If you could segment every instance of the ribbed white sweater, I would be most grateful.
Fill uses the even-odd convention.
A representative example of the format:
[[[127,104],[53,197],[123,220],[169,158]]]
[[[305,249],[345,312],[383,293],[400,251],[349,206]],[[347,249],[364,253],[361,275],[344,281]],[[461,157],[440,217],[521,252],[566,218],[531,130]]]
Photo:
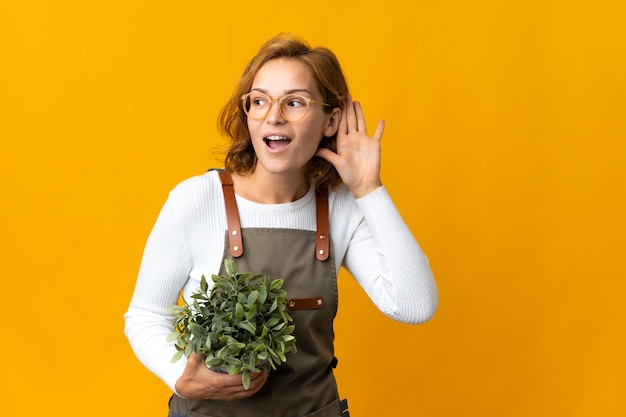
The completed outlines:
[[[138,359],[173,390],[185,366],[185,360],[172,364],[171,359],[175,351],[173,344],[166,341],[167,336],[173,331],[174,319],[165,309],[177,301],[182,288],[186,300],[199,286],[200,277],[218,273],[224,248],[224,233],[227,227],[221,184],[215,170],[182,182],[172,190],[147,241],[134,294],[129,309],[125,315],[125,332]],[[344,266],[363,288],[378,308],[392,319],[407,323],[419,323],[430,319],[437,308],[438,294],[428,261],[398,212],[384,186],[357,201],[347,187],[342,186],[336,191],[329,194],[330,234],[336,270]],[[258,204],[236,196],[242,227],[265,227],[316,230],[315,213],[315,194],[312,187],[303,198],[288,204]]]

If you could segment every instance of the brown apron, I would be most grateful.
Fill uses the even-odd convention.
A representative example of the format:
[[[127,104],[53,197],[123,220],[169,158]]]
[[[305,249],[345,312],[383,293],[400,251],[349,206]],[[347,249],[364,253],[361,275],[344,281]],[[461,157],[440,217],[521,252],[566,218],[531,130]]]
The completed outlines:
[[[225,237],[224,258],[234,258],[238,272],[266,273],[270,278],[283,278],[289,301],[290,313],[294,319],[297,353],[287,353],[287,361],[276,370],[271,370],[268,380],[260,391],[249,398],[231,401],[205,400],[186,400],[174,394],[170,402],[170,416],[213,417],[340,417],[345,406],[339,402],[336,384],[332,370],[335,365],[333,321],[337,311],[337,282],[333,258],[330,248],[328,230],[328,211],[327,192],[317,192],[317,232],[292,229],[252,228],[240,229],[238,213],[231,178],[225,171],[219,171],[224,191],[228,225]],[[220,275],[226,274],[222,265]]]

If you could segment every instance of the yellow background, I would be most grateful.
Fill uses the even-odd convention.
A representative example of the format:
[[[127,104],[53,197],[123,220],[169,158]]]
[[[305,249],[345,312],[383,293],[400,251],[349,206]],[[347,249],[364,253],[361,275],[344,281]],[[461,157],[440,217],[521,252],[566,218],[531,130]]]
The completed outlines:
[[[215,119],[245,64],[265,40],[279,31],[290,31],[335,50],[345,68],[353,94],[363,104],[371,129],[381,117],[388,123],[383,142],[383,180],[430,259],[440,288],[440,308],[433,321],[421,326],[398,325],[383,317],[345,273],[341,277],[341,302],[337,326],[338,379],[342,395],[349,397],[353,416],[626,416],[625,256],[626,168],[626,6],[622,0],[570,1],[435,1],[283,2],[3,0],[0,4],[0,72],[2,327],[1,354],[4,404],[0,415],[15,416],[166,416],[167,388],[137,362],[124,337],[122,316],[130,299],[145,240],[169,190],[180,181],[219,164]]]

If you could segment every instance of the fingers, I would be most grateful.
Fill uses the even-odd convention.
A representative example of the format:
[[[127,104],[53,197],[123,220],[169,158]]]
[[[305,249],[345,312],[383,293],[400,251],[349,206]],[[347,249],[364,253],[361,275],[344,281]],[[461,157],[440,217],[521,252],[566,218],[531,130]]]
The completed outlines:
[[[356,112],[355,107],[355,102],[353,101],[351,96],[348,96],[346,100],[346,113],[345,111],[346,118],[346,129],[347,127],[346,133],[349,133],[353,131],[358,131],[358,125]]]
[[[348,127],[347,114],[351,106],[348,103],[350,99],[350,97],[349,96],[346,100],[346,104],[341,114],[341,117],[338,132],[339,135],[347,134],[348,132]]]
[[[376,130],[373,137],[374,138],[379,141],[381,141],[383,135],[385,124],[384,120],[380,120],[378,123]]]
[[[361,132],[365,133],[367,132],[365,119],[361,104],[357,101],[353,101],[352,97],[348,96],[346,99],[346,105],[340,122],[339,131],[346,134],[350,134],[352,132]]]
[[[325,148],[318,148],[316,152],[316,155],[324,159],[330,163],[335,166],[339,162],[339,158],[337,154],[329,149]]]
[[[360,102],[357,101],[353,103],[356,121],[356,129],[357,131],[367,133],[365,120],[364,116]]]
[[[340,128],[343,133],[347,134],[359,131],[359,115],[362,120],[362,110],[359,103],[354,101],[350,95],[346,99],[346,104],[344,113],[341,121],[343,125],[343,127],[340,123]],[[364,124],[364,121],[360,122]]]
[[[247,398],[257,393],[263,386],[267,380],[268,373],[265,369],[263,372],[258,373],[250,372],[250,384],[248,389],[245,389],[242,384],[241,375],[234,375],[233,385],[224,387],[228,394],[224,397],[229,400],[236,399]]]

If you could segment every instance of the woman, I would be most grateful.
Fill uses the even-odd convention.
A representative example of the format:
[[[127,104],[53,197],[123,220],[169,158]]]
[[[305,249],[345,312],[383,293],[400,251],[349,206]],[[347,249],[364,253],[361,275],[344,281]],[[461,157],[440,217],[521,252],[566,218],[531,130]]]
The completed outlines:
[[[393,320],[417,324],[431,318],[437,306],[437,292],[428,262],[393,204],[380,179],[380,142],[385,124],[380,121],[373,136],[367,134],[361,105],[350,98],[345,78],[334,54],[325,48],[312,48],[294,36],[280,35],[267,42],[247,66],[233,96],[221,112],[219,122],[221,133],[233,140],[225,161],[225,172],[211,171],[183,182],[171,192],[148,239],[133,299],[126,315],[126,333],[138,358],[175,392],[170,402],[170,416],[236,416],[335,417],[343,414],[332,369],[335,365],[332,323],[337,309],[337,272],[343,265],[358,281],[379,309]],[[185,362],[170,363],[175,347],[166,341],[175,320],[165,309],[177,301],[181,288],[186,299],[198,288],[201,275],[223,274],[223,259],[234,257],[239,271],[250,271],[284,279],[288,296],[299,303],[292,311],[298,348],[277,371],[252,373],[249,390],[242,387],[241,377],[209,371],[201,358],[193,355]],[[232,225],[227,213],[238,212],[240,224]],[[234,188],[235,198],[227,198]],[[310,300],[320,300],[321,307]]]

